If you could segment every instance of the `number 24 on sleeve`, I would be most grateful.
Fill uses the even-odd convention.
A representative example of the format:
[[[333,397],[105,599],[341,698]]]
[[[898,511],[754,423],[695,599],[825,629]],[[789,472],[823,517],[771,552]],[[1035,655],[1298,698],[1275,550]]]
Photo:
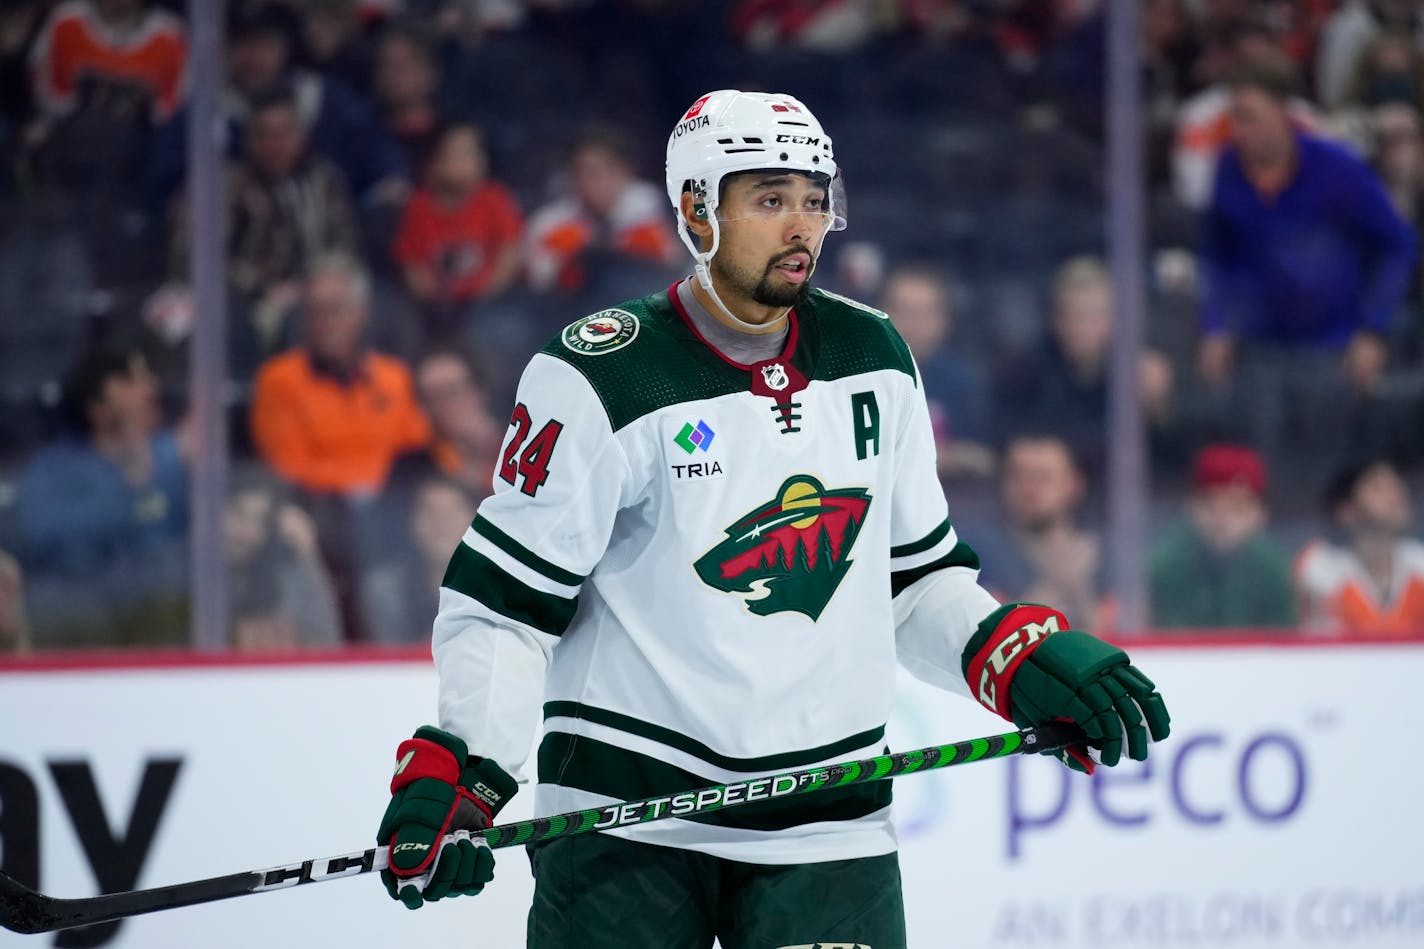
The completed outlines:
[[[520,490],[532,498],[547,480],[549,461],[564,425],[557,420],[551,419],[529,441],[527,449],[523,447],[533,427],[533,421],[526,406],[518,402],[513,411],[510,424],[514,427],[514,432],[504,449],[499,469],[499,477],[510,485],[516,485],[516,476],[523,479]]]

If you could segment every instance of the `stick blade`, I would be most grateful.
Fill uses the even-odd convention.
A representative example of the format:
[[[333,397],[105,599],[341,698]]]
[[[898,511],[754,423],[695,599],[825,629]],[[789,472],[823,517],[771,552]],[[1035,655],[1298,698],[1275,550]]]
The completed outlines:
[[[23,934],[36,934],[50,931],[56,928],[57,920],[52,899],[26,886],[0,871],[0,927]]]

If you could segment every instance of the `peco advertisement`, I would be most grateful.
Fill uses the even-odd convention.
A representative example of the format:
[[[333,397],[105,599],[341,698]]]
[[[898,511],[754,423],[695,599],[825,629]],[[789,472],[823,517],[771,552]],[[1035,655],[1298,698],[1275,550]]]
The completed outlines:
[[[1129,762],[1088,778],[1042,758],[990,761],[896,780],[896,803],[911,949],[1218,949],[1424,947],[1424,762],[1412,745],[1421,723],[1414,696],[1424,678],[1424,646],[1251,646],[1135,649],[1134,660],[1157,682],[1173,714],[1173,736],[1144,764]],[[71,897],[168,884],[369,847],[385,800],[394,749],[415,725],[434,719],[435,675],[426,662],[359,662],[0,669],[0,868],[52,895]],[[524,853],[500,850],[496,879],[484,895],[409,911],[390,901],[372,875],[249,897],[55,934],[25,937],[0,930],[0,947],[152,949],[416,945],[520,946],[532,884]],[[1009,726],[980,708],[905,677],[888,740],[896,751],[1001,732]],[[501,817],[528,817],[533,795],[520,793]]]

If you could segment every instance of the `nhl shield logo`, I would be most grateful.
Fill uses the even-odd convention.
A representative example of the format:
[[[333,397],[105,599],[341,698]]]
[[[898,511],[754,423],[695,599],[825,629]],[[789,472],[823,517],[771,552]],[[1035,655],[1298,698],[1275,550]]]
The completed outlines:
[[[700,579],[718,591],[741,595],[750,613],[763,616],[785,611],[799,612],[816,621],[853,563],[849,556],[873,498],[861,488],[826,489],[818,479],[808,475],[795,475],[785,480],[774,499],[741,517],[725,530],[726,537],[693,564]]]
[[[565,327],[561,334],[561,341],[566,348],[585,355],[598,355],[618,349],[631,342],[638,335],[639,321],[633,313],[619,309],[609,309],[583,318]]]
[[[789,383],[789,378],[785,369],[781,363],[772,363],[761,368],[764,381],[769,388],[775,391],[785,390]]]

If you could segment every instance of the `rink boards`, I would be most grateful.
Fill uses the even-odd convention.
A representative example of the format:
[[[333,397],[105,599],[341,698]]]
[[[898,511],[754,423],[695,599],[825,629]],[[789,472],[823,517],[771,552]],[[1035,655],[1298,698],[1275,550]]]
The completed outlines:
[[[896,800],[911,947],[987,949],[1393,947],[1424,946],[1424,766],[1418,744],[1424,645],[1254,645],[1135,648],[1134,656],[1164,692],[1174,717],[1174,733],[1146,765],[1131,763],[1086,779],[1043,759],[988,762],[896,781]],[[368,847],[385,801],[393,748],[414,726],[434,718],[434,672],[416,657],[294,662],[168,661],[0,666],[0,865],[13,874],[38,871],[42,890],[60,896],[92,895],[100,879],[112,890],[152,886]],[[519,947],[532,885],[522,851],[501,851],[497,879],[484,896],[409,912],[388,901],[377,881],[364,877],[142,917],[97,933],[27,937],[0,932],[0,946],[110,946],[121,949],[422,945]],[[1004,731],[1004,723],[967,702],[905,677],[889,740],[896,750]],[[526,817],[533,795],[523,793],[502,816]]]

